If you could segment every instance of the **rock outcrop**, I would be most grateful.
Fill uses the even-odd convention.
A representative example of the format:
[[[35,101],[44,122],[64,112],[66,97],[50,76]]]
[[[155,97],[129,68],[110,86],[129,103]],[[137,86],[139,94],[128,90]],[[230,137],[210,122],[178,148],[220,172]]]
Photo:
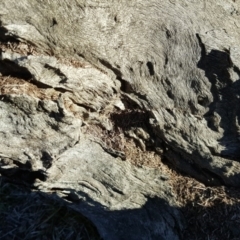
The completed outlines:
[[[56,191],[60,195],[76,202],[76,208],[93,221],[104,239],[173,239],[178,239],[182,227],[180,214],[170,206],[176,205],[168,181],[168,172],[164,173],[158,168],[154,169],[147,167],[139,168],[129,163],[140,161],[142,165],[147,165],[155,156],[155,164],[162,158],[181,171],[207,184],[217,185],[240,186],[240,92],[239,3],[230,0],[224,1],[159,1],[155,0],[121,1],[60,1],[35,0],[29,1],[23,0],[17,1],[9,0],[0,2],[0,35],[1,47],[0,70],[1,75],[0,92],[1,173],[10,176],[20,174],[21,178],[32,179],[33,185],[42,191]],[[131,226],[134,232],[124,231]],[[155,214],[155,209],[159,209],[159,214]]]

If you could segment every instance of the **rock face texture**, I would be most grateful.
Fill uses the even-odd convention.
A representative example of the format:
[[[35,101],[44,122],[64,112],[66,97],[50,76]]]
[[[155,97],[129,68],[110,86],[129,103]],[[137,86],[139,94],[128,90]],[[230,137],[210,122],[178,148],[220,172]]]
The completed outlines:
[[[10,176],[20,175],[22,178],[31,179],[34,186],[44,191],[55,191],[62,196],[68,197],[76,202],[76,208],[93,221],[104,239],[178,239],[182,227],[180,214],[171,207],[175,204],[168,181],[168,176],[160,170],[147,167],[139,168],[130,164],[130,159],[144,163],[150,160],[143,153],[156,152],[159,157],[169,162],[181,171],[208,184],[219,185],[240,186],[240,59],[239,2],[230,0],[166,1],[151,0],[117,1],[65,1],[31,0],[8,0],[0,2],[0,41],[1,46],[0,67],[0,98],[1,173]]]

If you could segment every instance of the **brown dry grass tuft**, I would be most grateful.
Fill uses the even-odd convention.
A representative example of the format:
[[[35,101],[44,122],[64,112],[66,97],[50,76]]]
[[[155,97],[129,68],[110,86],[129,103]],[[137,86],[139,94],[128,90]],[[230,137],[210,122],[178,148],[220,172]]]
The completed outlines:
[[[58,99],[59,93],[60,92],[58,92],[52,88],[46,89],[39,88],[35,85],[28,81],[22,79],[9,76],[7,77],[4,76],[0,77],[0,94],[3,95],[14,94],[19,95],[24,94],[43,100],[45,99],[54,100]]]
[[[171,183],[177,201],[180,209],[182,211],[187,222],[187,227],[183,233],[183,239],[196,240],[210,239],[213,240],[235,240],[239,239],[240,233],[240,189],[236,188],[231,188],[223,186],[213,187],[207,186],[190,177],[180,175],[180,174],[172,170]]]
[[[30,44],[25,42],[21,42],[17,41],[13,42],[9,41],[10,42],[0,42],[0,50],[4,51],[2,52],[9,51],[20,54],[20,55],[25,56],[32,55],[37,56],[42,54],[50,56],[54,55],[53,54],[53,53],[49,51],[50,52],[43,52],[45,53],[40,52],[40,49]],[[93,66],[89,63],[85,61],[76,60],[75,58],[65,57],[55,57],[58,59],[59,63],[61,63],[65,65],[70,66],[77,68],[88,68]]]
[[[153,151],[143,151],[138,147],[137,146],[134,140],[125,136],[123,129],[119,127],[116,127],[115,130],[111,131],[106,130],[96,125],[91,125],[90,127],[86,126],[84,130],[84,132],[96,137],[105,143],[106,145],[107,146],[116,150],[124,152],[126,156],[126,160],[131,162],[134,165],[140,167],[145,166],[153,168],[156,168],[165,166],[161,161],[161,157]]]
[[[89,68],[93,66],[89,65],[91,64],[86,62],[75,60],[77,59],[71,58],[58,58],[59,62],[65,65],[74,67],[75,68]]]
[[[37,52],[36,47],[30,44],[16,41],[14,42],[8,41],[10,42],[0,42],[0,48],[2,51],[6,51],[9,50],[13,52],[18,53],[22,55],[37,55]]]
[[[125,150],[126,155],[128,160],[134,165],[140,167],[144,166],[152,168],[158,168],[165,169],[165,167],[162,163],[161,161],[161,157],[154,151],[142,151],[138,146],[137,148],[136,144],[133,139],[128,139],[127,142]]]

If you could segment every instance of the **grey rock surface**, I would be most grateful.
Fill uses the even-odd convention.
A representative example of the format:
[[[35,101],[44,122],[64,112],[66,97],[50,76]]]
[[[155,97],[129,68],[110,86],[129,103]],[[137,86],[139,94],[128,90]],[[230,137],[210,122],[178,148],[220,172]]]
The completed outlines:
[[[140,168],[132,165],[129,161],[125,161],[104,147],[100,136],[91,131],[94,125],[98,125],[113,132],[113,124],[107,117],[107,113],[115,108],[124,110],[124,105],[121,100],[120,85],[118,81],[114,82],[105,74],[85,62],[84,67],[75,68],[62,63],[54,57],[42,56],[23,56],[6,51],[1,54],[2,63],[8,62],[5,69],[11,69],[8,64],[14,63],[16,73],[25,70],[24,74],[32,78],[20,81],[17,77],[1,76],[4,83],[1,87],[2,96],[0,108],[1,116],[1,135],[2,139],[0,156],[1,160],[1,173],[6,176],[33,184],[34,188],[46,193],[55,192],[61,197],[75,203],[73,208],[83,214],[93,222],[103,239],[157,239],[161,237],[165,239],[179,239],[179,235],[184,226],[181,214],[176,208],[176,203],[168,180],[170,175],[160,169]],[[135,130],[136,134],[146,139],[150,137],[140,128]]]
[[[131,233],[124,231],[126,227],[141,228],[140,235],[145,239],[178,239],[181,218],[173,208],[175,199],[170,193],[168,181],[162,180],[160,171],[147,168],[139,169],[111,154],[113,146],[107,148],[91,140],[91,133],[96,125],[111,133],[121,128],[125,136],[133,139],[143,151],[153,147],[158,154],[183,172],[208,184],[240,186],[240,92],[239,3],[231,0],[207,1],[159,1],[155,0],[119,1],[81,1],[73,0],[69,5],[66,1],[28,0],[9,0],[0,2],[0,37],[1,45],[0,68],[1,78],[0,123],[1,146],[0,150],[1,172],[5,174],[21,169],[30,172],[45,172],[45,177],[33,184],[43,191],[56,191],[63,196],[71,196],[77,201],[84,201],[76,207],[94,222],[105,239],[135,239]],[[145,216],[147,212],[160,206],[162,201],[170,206],[159,209],[164,212],[152,218]],[[131,208],[133,216],[133,223],[126,217]],[[109,228],[103,219],[113,219]],[[154,222],[158,222],[159,229],[152,226]],[[94,136],[103,140],[100,133]],[[143,209],[147,209],[144,213],[135,209]],[[92,209],[91,200],[97,207]],[[146,200],[155,197],[160,200]],[[119,222],[124,222],[123,226],[118,226]],[[127,213],[120,215],[123,210]]]
[[[129,162],[123,161],[119,158],[115,159],[111,155],[101,151],[101,146],[87,139],[82,139],[80,143],[69,149],[54,160],[53,165],[47,172],[50,178],[45,182],[39,181],[35,183],[35,186],[42,191],[51,192],[55,190],[61,197],[66,197],[75,202],[75,208],[86,216],[94,223],[103,239],[179,239],[180,232],[183,228],[184,224],[182,216],[175,207],[174,196],[164,173],[158,169],[140,168],[135,167]]]

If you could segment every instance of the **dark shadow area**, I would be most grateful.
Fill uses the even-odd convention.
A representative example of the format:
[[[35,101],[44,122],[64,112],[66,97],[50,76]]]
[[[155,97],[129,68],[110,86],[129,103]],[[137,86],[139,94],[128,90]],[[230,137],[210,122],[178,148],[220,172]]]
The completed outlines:
[[[240,131],[239,127],[240,121],[240,80],[233,81],[230,74],[230,70],[236,75],[240,78],[240,71],[238,67],[232,62],[230,54],[230,50],[225,49],[224,51],[214,50],[207,54],[204,44],[201,41],[200,37],[197,35],[198,40],[201,48],[202,49],[201,58],[199,61],[197,66],[201,69],[205,71],[205,75],[209,80],[211,84],[211,91],[213,98],[213,102],[209,104],[209,110],[204,116],[208,123],[208,127],[215,131],[219,131],[221,128],[224,131],[223,136],[219,143],[226,148],[220,153],[221,157],[236,161],[240,161],[240,143],[239,139],[240,135]],[[217,155],[218,154],[210,149],[213,155]]]
[[[149,61],[148,61],[146,65],[147,65],[150,76],[153,76],[155,74],[154,67],[153,63]]]
[[[0,60],[0,71],[1,75],[6,76],[16,77],[21,78],[27,80],[31,79],[32,75],[31,74],[26,68],[22,67],[21,67],[12,61],[8,60]],[[8,32],[5,28],[1,26],[1,22],[0,25],[0,44],[3,43],[5,44],[9,42],[18,44],[20,42],[15,38],[7,34]],[[2,53],[2,49],[0,45],[0,54]]]
[[[159,140],[150,124],[151,113],[149,111],[137,109],[138,108],[133,108],[130,110],[114,112],[109,116],[111,120],[114,124],[114,131],[118,133],[120,128],[121,132],[129,131],[134,132],[138,130],[136,129],[141,129],[140,131],[142,130],[149,135],[149,139],[144,139],[144,136],[136,136],[143,139],[146,147],[146,150],[151,151],[155,151],[155,147],[162,147],[162,143]],[[134,139],[136,146],[139,146],[138,140]]]
[[[28,240],[45,239],[61,239],[70,240],[74,239],[91,240],[99,240],[103,239],[99,235],[97,230],[93,223],[80,213],[72,208],[70,203],[58,197],[56,194],[52,193],[47,194],[30,188],[30,185],[26,184],[15,183],[13,184],[11,179],[0,176],[0,240],[20,240],[24,239]]]
[[[2,60],[4,61],[0,61],[0,72],[2,76],[9,76],[19,78],[26,80],[30,80],[32,78],[32,74],[26,69],[27,68],[21,67],[15,63],[9,60]]]
[[[2,175],[7,177],[9,180],[10,178],[13,183],[17,183],[25,185],[26,183],[31,186],[35,181],[37,179],[44,181],[46,180],[46,175],[43,171],[39,170],[40,171],[34,171],[30,162],[29,161],[24,164],[20,163],[19,161],[15,161],[15,160],[10,159],[8,160],[2,160],[0,163],[0,176]],[[8,168],[9,163],[10,164],[15,164],[16,166],[17,167]]]
[[[14,37],[7,34],[8,32],[8,30],[2,26],[1,20],[0,22],[0,42],[7,43],[8,41],[10,42],[14,42],[18,43],[19,41],[14,38]]]
[[[92,200],[86,193],[76,192],[72,189],[63,189],[73,194],[62,198],[58,197],[54,192],[59,190],[55,188],[47,194],[32,188],[31,184],[26,184],[12,183],[12,179],[1,176],[0,179],[0,196],[2,200],[0,203],[0,229],[0,239],[31,239],[54,239],[52,234],[55,234],[55,239],[82,239],[91,240],[95,239],[120,240],[135,240],[144,239],[169,240],[182,239],[183,221],[181,213],[175,207],[171,207],[164,199],[147,197],[148,199],[146,203],[142,208],[111,211],[99,203]],[[64,230],[60,238],[56,236],[56,228],[58,231]],[[76,194],[83,198],[77,199]]]
[[[185,240],[204,240],[209,239],[220,240],[224,239],[233,240],[239,239],[240,233],[239,225],[240,221],[240,202],[224,203],[215,198],[209,187],[200,193],[198,197],[200,197],[186,203],[185,207],[175,207],[171,206],[164,200],[156,197],[152,198],[146,196],[148,200],[145,205],[138,209],[130,209],[115,211],[111,211],[99,203],[94,201],[85,193],[77,192],[73,189],[64,189],[70,194],[64,198],[60,198],[55,192],[63,190],[63,189],[52,189],[50,193],[45,193],[33,188],[29,182],[21,183],[23,181],[15,182],[12,178],[0,176],[0,239],[14,239],[18,240],[23,239],[66,239],[101,240],[105,239],[122,240],[126,239],[131,240],[147,239],[151,240],[172,240],[176,239]],[[240,198],[240,192],[230,190],[225,193],[230,197]],[[206,201],[199,201],[204,197]],[[209,202],[214,204],[209,207]]]
[[[127,81],[120,78],[116,78],[121,82],[121,89],[120,87],[121,91],[122,91],[126,93],[134,93],[134,91],[130,83]]]
[[[42,151],[42,155],[41,160],[43,164],[43,168],[44,167],[47,169],[51,167],[52,165],[53,158],[52,157],[47,151]]]
[[[151,129],[149,122],[149,118],[150,116],[148,112],[147,111],[137,110],[134,110],[130,111],[126,111],[116,112],[111,114],[111,119],[116,127],[119,127],[124,130],[128,130],[132,128],[133,127],[141,127],[145,129]]]
[[[193,205],[193,203],[189,203],[183,208],[181,210],[184,215],[187,222],[187,226],[183,233],[184,239],[189,240],[205,240],[209,239],[220,240],[226,239],[227,240],[239,240],[240,232],[239,223],[240,225],[240,202],[232,204],[228,203],[215,203],[212,207],[201,205]]]

